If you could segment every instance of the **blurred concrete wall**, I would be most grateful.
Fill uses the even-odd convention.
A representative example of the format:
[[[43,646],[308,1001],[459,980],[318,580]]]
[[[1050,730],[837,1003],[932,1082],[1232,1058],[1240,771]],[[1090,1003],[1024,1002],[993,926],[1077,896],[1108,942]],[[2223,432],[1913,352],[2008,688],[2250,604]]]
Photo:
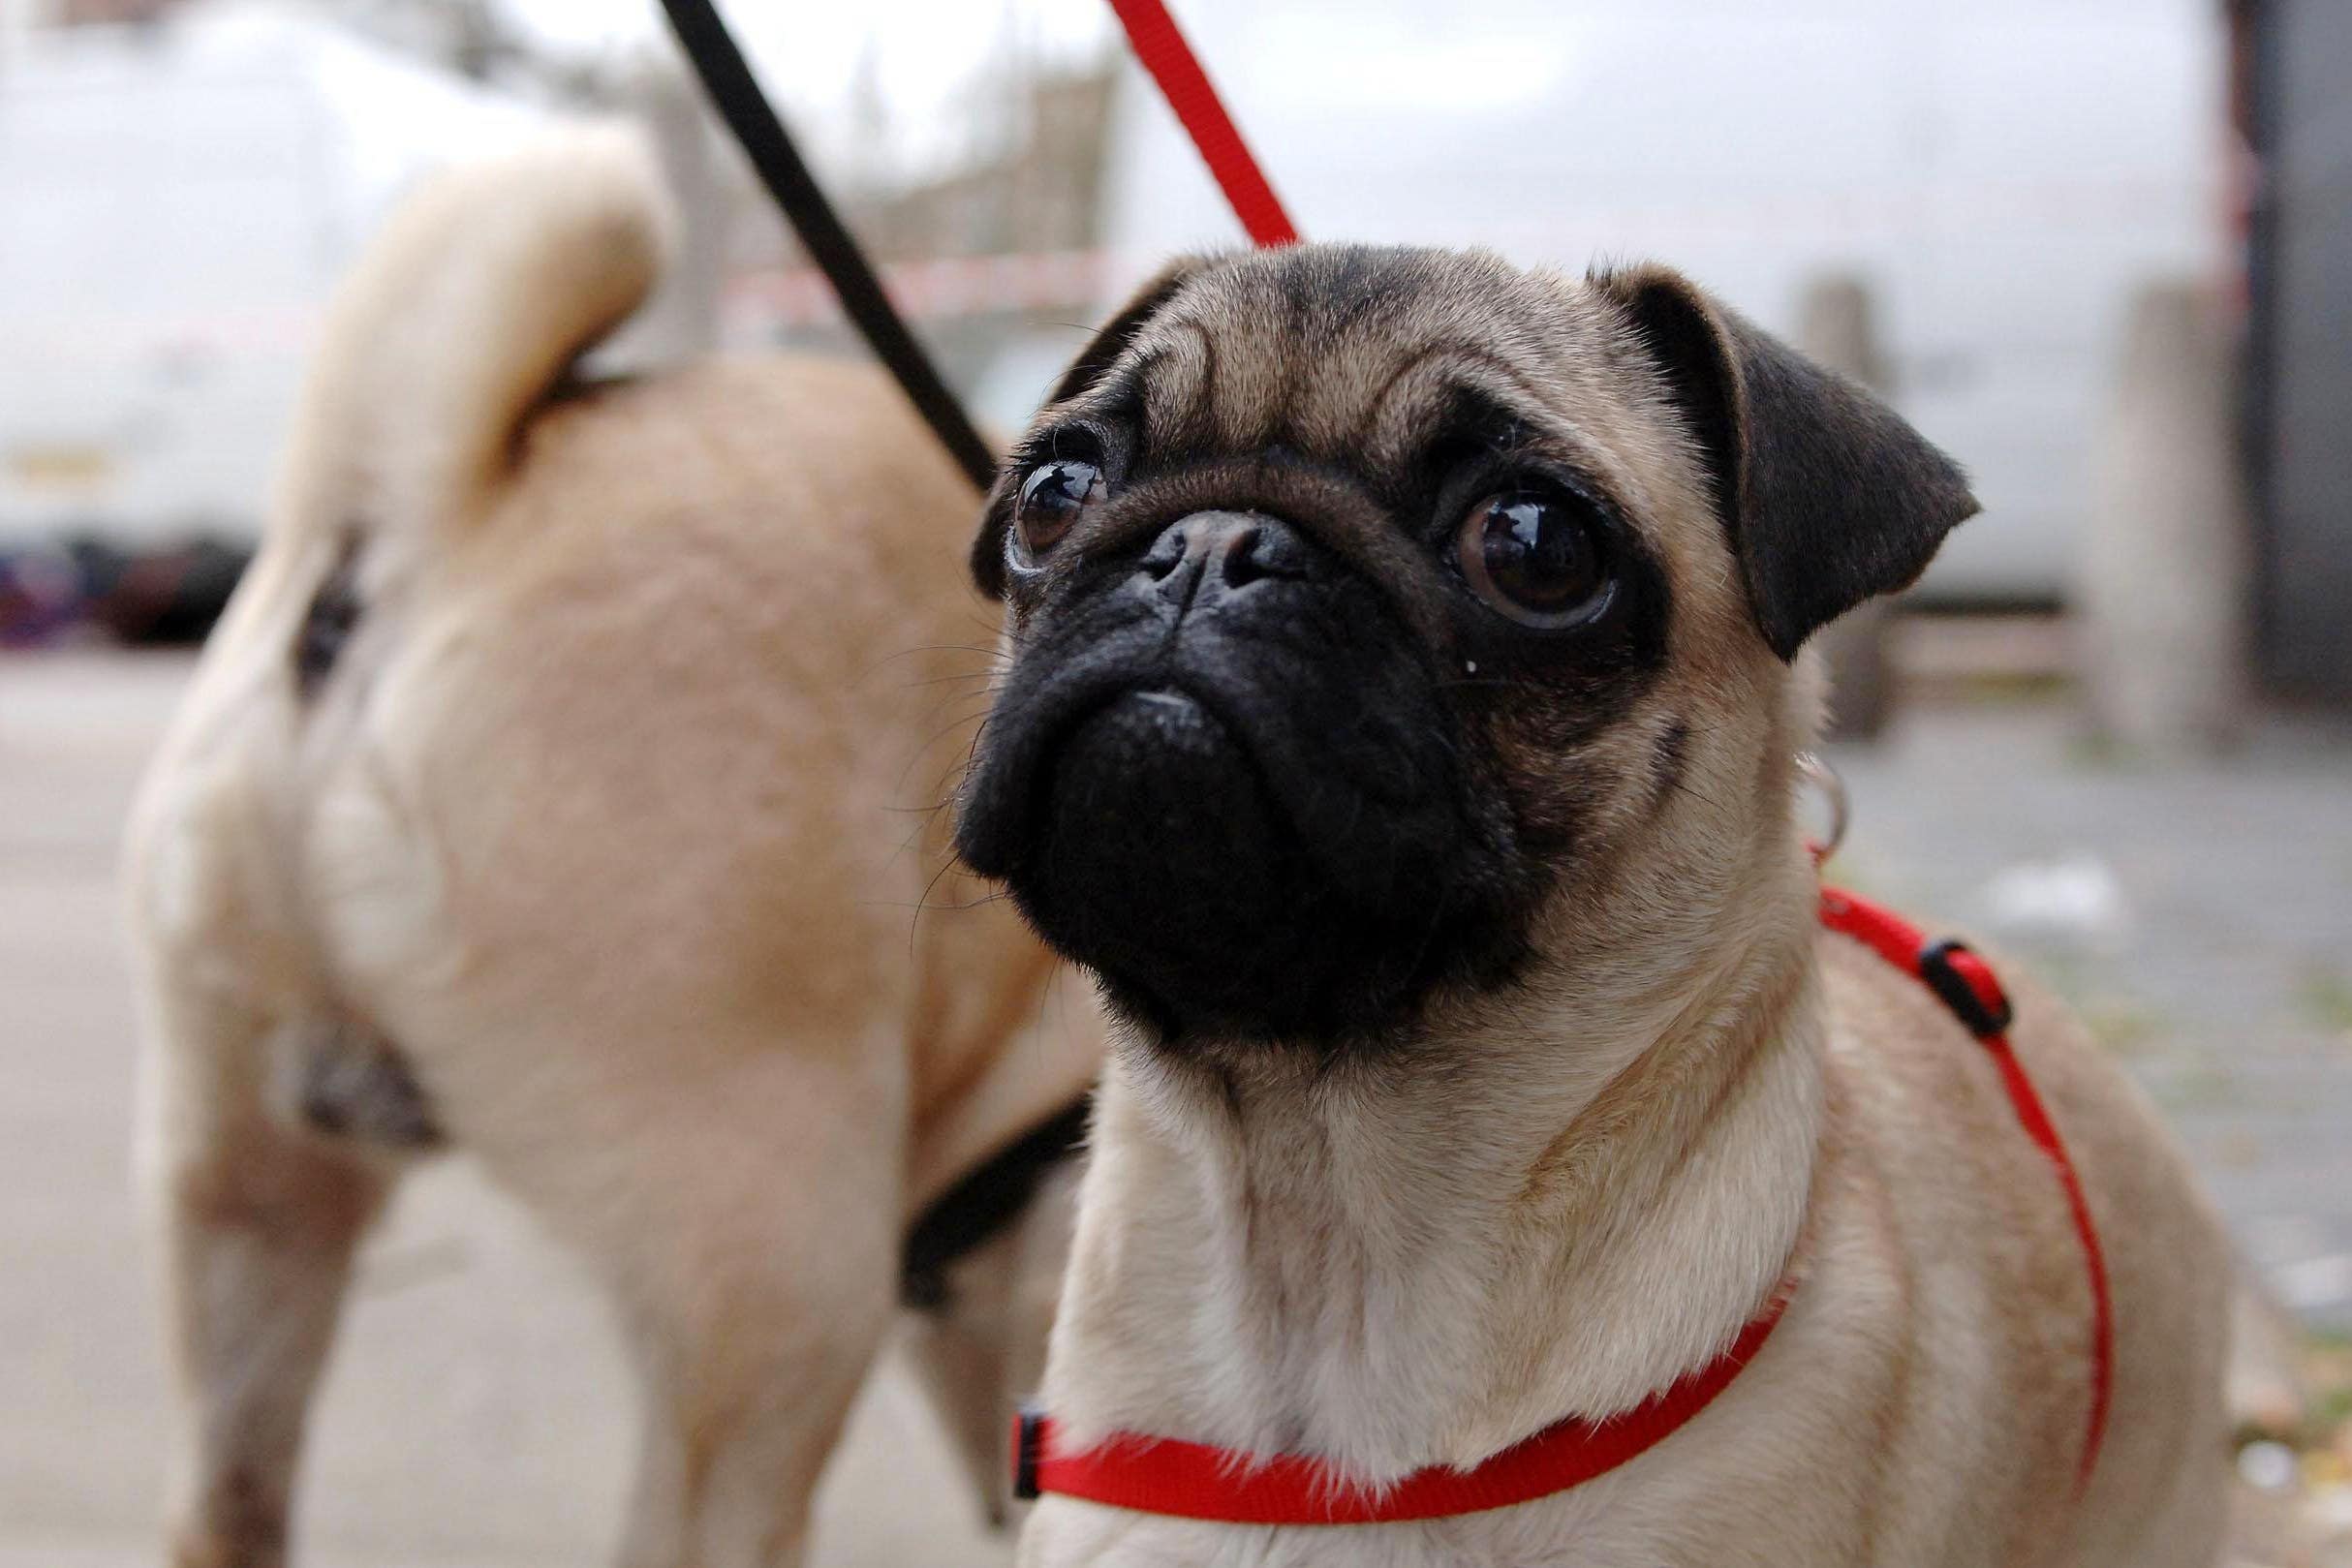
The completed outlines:
[[[2244,723],[2246,525],[2242,456],[2233,418],[2237,375],[2234,314],[2215,290],[2195,280],[2157,280],[2137,291],[2129,313],[2111,406],[2093,444],[2093,502],[2085,531],[2075,605],[2085,702],[2095,732],[2146,755],[2179,754],[2231,741]]]

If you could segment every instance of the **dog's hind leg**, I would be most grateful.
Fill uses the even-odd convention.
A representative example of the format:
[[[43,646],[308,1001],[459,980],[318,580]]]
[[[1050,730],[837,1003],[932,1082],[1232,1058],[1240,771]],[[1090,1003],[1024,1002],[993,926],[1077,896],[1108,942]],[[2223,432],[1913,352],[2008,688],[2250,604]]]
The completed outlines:
[[[140,1162],[160,1239],[168,1344],[179,1389],[171,1434],[169,1525],[173,1568],[276,1568],[286,1560],[290,1503],[309,1399],[331,1342],[356,1246],[382,1205],[397,1166],[290,1123],[270,1086],[287,1047],[303,1050],[304,1030],[257,1013],[240,1001],[167,985],[153,998],[141,1110]]]
[[[633,1065],[624,1084],[487,1115],[468,1146],[583,1256],[613,1296],[638,1380],[641,1416],[638,1471],[619,1560],[630,1568],[789,1568],[803,1559],[810,1495],[892,1313],[903,1158],[901,1091],[878,1076],[895,1071],[902,1053],[872,1049],[822,1060],[763,1039],[746,1049],[712,1053],[672,1045],[655,1066]]]

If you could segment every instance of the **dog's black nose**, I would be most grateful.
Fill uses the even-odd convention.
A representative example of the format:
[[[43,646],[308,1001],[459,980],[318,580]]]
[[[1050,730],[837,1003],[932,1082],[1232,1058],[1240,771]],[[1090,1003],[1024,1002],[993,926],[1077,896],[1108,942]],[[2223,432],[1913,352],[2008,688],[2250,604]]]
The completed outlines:
[[[1144,555],[1137,584],[1182,609],[1203,608],[1248,592],[1253,585],[1271,581],[1305,581],[1316,576],[1321,552],[1285,522],[1257,512],[1205,511],[1188,515],[1164,529]]]

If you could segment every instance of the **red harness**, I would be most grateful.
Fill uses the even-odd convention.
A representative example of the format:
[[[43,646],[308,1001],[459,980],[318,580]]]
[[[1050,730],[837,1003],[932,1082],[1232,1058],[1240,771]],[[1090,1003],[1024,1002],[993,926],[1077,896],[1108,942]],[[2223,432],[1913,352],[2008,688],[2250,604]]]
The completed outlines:
[[[1758,1354],[1783,1313],[1791,1287],[1785,1284],[1722,1353],[1631,1409],[1597,1420],[1570,1416],[1467,1470],[1432,1465],[1378,1491],[1349,1483],[1322,1460],[1295,1455],[1263,1457],[1179,1439],[1118,1433],[1085,1452],[1062,1451],[1051,1417],[1024,1410],[1015,1428],[1015,1494],[1028,1499],[1051,1492],[1141,1512],[1232,1523],[1308,1525],[1397,1522],[1471,1513],[1518,1504],[1573,1488],[1633,1460],[1674,1433],[1712,1402]],[[1900,916],[1849,893],[1824,888],[1819,912],[1824,927],[1861,942],[1931,989],[1980,1041],[1993,1059],[2021,1127],[2056,1168],[2085,1254],[2093,1304],[2089,1409],[2076,1481],[2078,1494],[2092,1471],[2103,1438],[2112,1383],[2112,1310],[2100,1243],[2081,1184],[2054,1122],[2006,1038],[2012,1008],[1995,974],[1978,955],[1955,939],[1931,942]]]
[[[2092,1303],[2089,1409],[2075,1481],[2076,1495],[2088,1485],[2103,1442],[2113,1383],[2113,1308],[2102,1246],[2081,1180],[2056,1124],[2006,1036],[2013,1009],[1996,977],[1983,959],[1955,938],[1929,942],[1919,930],[1890,910],[1846,891],[1824,887],[1819,914],[1824,927],[1863,942],[1893,966],[1926,984],[1980,1041],[1995,1061],[2019,1124],[2055,1168],[2083,1251]]]

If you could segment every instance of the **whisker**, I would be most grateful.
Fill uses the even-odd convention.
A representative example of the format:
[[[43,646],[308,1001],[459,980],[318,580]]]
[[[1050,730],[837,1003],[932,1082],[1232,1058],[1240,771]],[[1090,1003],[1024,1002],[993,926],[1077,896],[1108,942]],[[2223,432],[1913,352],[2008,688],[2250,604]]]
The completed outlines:
[[[1693,787],[1687,779],[1678,778],[1670,781],[1669,787],[1690,799],[1698,802],[1717,812],[1728,811],[1724,803]]]
[[[993,686],[973,690],[949,691],[938,697],[913,721],[917,724],[927,724],[936,721],[940,714],[964,703],[976,701],[981,704],[983,713],[992,705],[1001,689]],[[924,743],[926,748],[937,740],[936,735],[931,742]],[[915,755],[920,755],[919,748]]]
[[[902,900],[859,900],[858,906],[864,907],[906,909],[915,911],[917,915],[927,912],[963,912],[992,904],[1006,902],[1011,897],[1008,893],[999,890],[960,902],[929,902],[912,903]]]
[[[889,793],[895,797],[903,794],[908,775],[930,750],[964,725],[977,723],[984,727],[994,705],[991,701],[984,703],[975,711],[961,716],[931,734],[914,748],[894,783]],[[967,699],[971,694],[960,694]]]
[[[958,858],[949,857],[926,885],[922,895],[913,908],[909,931],[909,961],[913,963],[916,951],[915,946],[920,920],[925,913],[935,909],[946,912],[956,912],[980,907],[1005,896],[1001,891],[994,891],[976,898],[955,903],[934,904],[932,894],[942,879],[954,873],[969,880],[983,880],[971,873]]]
[[[984,669],[921,678],[905,683],[906,688],[911,690],[949,683],[996,678],[1001,672],[992,666]]]
[[[1000,650],[996,648],[963,644],[933,644],[909,647],[884,657],[877,661],[875,669],[906,658],[927,653],[963,653],[979,655],[993,660],[999,656]]]

